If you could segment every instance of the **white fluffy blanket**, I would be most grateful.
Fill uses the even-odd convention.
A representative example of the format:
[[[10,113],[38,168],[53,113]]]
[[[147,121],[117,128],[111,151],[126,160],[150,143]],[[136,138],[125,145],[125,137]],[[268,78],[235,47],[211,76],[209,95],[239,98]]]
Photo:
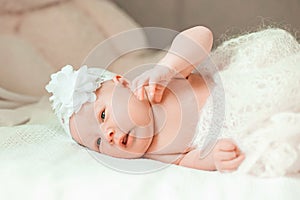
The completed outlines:
[[[246,154],[246,158],[240,167],[238,172],[252,174],[258,176],[270,177],[279,176],[291,173],[300,173],[300,50],[300,45],[292,35],[286,31],[281,29],[267,29],[234,38],[225,42],[214,51],[212,53],[211,58],[212,62],[206,62],[199,68],[200,74],[203,70],[206,73],[212,71],[215,84],[212,94],[204,107],[200,116],[201,118],[198,127],[198,136],[195,141],[202,146],[203,141],[215,134],[221,137],[226,137],[233,138],[242,150]],[[210,126],[215,127],[221,126],[220,133],[216,131],[210,131]],[[220,121],[217,117],[220,118],[224,115],[224,120]],[[212,70],[214,67],[218,68],[216,72]]]

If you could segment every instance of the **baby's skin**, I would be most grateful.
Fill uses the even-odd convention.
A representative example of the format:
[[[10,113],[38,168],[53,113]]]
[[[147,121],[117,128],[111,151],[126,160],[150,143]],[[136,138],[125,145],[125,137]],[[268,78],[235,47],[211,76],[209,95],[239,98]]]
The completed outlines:
[[[80,111],[70,117],[70,130],[74,140],[92,150],[115,157],[124,158],[138,158],[142,157],[202,170],[235,171],[246,157],[232,139],[218,139],[211,150],[204,158],[200,157],[201,150],[192,145],[200,112],[210,93],[204,80],[200,75],[191,73],[195,66],[203,61],[211,49],[213,40],[211,31],[205,27],[199,26],[182,32],[175,38],[169,51],[161,61],[152,69],[135,78],[131,83],[122,76],[115,76],[113,80],[104,82],[96,92],[97,101],[84,104]]]

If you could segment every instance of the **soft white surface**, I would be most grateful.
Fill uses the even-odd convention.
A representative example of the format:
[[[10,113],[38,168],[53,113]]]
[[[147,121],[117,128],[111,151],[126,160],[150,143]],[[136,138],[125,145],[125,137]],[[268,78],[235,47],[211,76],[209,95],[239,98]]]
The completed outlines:
[[[224,200],[241,199],[285,199],[294,200],[299,199],[300,193],[300,175],[266,179],[232,173],[225,174],[196,170],[173,165],[167,166],[153,172],[136,174],[120,172],[107,167],[97,160],[84,148],[76,144],[63,131],[51,110],[48,102],[45,97],[37,104],[30,105],[22,109],[23,113],[27,113],[30,118],[29,124],[12,127],[0,127],[1,138],[0,143],[0,199],[86,199],[180,199],[220,199]],[[108,160],[127,166],[131,165],[138,169],[137,165],[146,166],[161,167],[160,163],[155,161],[142,159],[136,160],[126,160],[111,158],[101,155]]]

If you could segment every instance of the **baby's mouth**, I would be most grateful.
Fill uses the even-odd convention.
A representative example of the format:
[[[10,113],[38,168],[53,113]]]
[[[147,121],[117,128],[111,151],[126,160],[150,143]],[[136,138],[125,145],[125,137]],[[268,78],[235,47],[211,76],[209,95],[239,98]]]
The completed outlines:
[[[130,130],[128,133],[123,136],[121,141],[122,145],[126,146],[128,141],[128,136],[129,138]]]
[[[128,135],[130,134],[126,134],[123,138],[122,140],[122,144],[126,145],[128,140]]]

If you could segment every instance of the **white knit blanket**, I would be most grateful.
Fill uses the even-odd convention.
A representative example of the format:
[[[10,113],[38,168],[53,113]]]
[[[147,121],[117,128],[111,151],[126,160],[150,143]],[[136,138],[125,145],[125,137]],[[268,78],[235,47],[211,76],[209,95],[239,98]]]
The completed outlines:
[[[206,74],[213,68],[212,63],[213,63],[218,70],[212,74],[216,86],[201,113],[198,128],[198,133],[195,143],[202,147],[205,140],[213,134],[217,134],[221,137],[233,138],[241,149],[245,154],[246,158],[240,167],[238,172],[252,174],[257,176],[270,177],[281,176],[287,174],[300,172],[300,45],[292,35],[286,31],[281,29],[268,29],[240,36],[227,41],[212,52],[211,58],[212,62],[209,62],[200,67],[200,74],[203,70]],[[220,133],[215,133],[210,130],[210,126],[221,126]],[[222,102],[225,109],[213,110],[214,104],[221,105]],[[224,116],[224,120],[213,124],[218,118]]]

